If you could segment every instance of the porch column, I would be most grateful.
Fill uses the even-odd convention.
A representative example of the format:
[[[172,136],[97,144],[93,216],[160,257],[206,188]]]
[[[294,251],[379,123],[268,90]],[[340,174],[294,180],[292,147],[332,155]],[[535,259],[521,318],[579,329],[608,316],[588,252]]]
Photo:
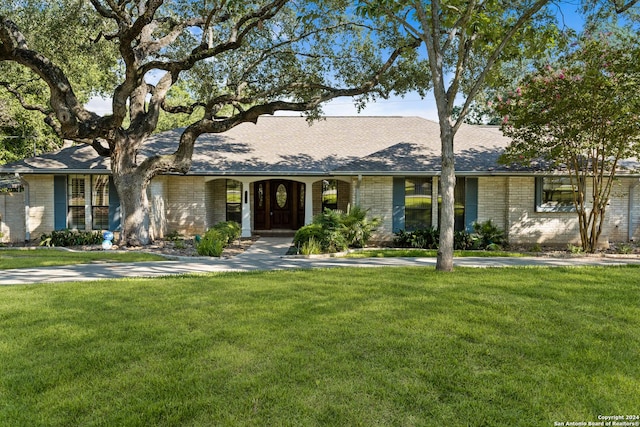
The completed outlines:
[[[311,223],[313,219],[313,179],[304,179],[305,187],[305,211],[304,224],[307,225]]]
[[[242,197],[241,201],[242,211],[241,237],[251,237],[251,202],[250,185],[250,181],[246,180],[239,180],[242,184]]]

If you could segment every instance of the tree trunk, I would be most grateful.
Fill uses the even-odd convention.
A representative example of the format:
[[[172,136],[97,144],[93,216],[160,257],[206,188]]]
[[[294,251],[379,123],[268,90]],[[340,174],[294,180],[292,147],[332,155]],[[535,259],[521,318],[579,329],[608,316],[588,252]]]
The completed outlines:
[[[149,203],[147,195],[147,187],[153,175],[149,174],[146,169],[137,164],[138,147],[142,145],[145,137],[135,138],[125,135],[119,135],[115,142],[111,157],[111,166],[114,184],[120,200],[121,214],[121,229],[120,244],[126,246],[143,246],[151,243],[149,228]]]
[[[442,203],[441,207],[439,244],[436,268],[437,270],[449,272],[453,271],[454,226],[455,221],[454,214],[454,193],[456,180],[454,158],[454,148],[453,144],[454,136],[454,132],[451,125],[446,121],[440,120],[442,153],[442,166],[440,188]]]
[[[121,239],[120,244],[126,246],[140,246],[147,245],[151,243],[149,231],[149,203],[146,190],[149,183],[145,181],[140,172],[135,170],[127,174],[114,175],[114,183],[120,199],[122,224]]]

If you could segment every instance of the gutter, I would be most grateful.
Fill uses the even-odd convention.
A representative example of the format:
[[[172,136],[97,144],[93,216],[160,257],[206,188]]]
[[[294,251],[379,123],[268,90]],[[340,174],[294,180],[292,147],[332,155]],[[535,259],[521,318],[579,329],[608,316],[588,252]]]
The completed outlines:
[[[633,232],[633,218],[632,214],[635,209],[634,202],[636,192],[636,188],[640,185],[640,180],[639,180],[632,183],[629,187],[628,215],[627,217],[628,223],[628,241],[634,241]]]
[[[29,242],[31,240],[30,235],[30,187],[28,182],[16,172],[15,175],[20,181],[24,189],[25,197],[25,205],[24,209],[25,219],[25,242]]]

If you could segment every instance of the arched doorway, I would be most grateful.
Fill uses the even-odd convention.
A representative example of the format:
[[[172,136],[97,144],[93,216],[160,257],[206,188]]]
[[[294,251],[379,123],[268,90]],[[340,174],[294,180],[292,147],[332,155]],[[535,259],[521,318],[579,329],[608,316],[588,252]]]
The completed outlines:
[[[300,226],[304,224],[305,204],[305,184],[295,181],[279,179],[259,181],[254,184],[254,230],[297,230]]]

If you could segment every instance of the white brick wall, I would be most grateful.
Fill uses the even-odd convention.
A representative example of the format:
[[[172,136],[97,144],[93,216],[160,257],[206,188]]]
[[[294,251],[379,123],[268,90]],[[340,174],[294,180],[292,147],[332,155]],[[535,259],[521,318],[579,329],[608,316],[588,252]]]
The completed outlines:
[[[202,234],[206,228],[205,182],[203,177],[197,176],[172,176],[167,179],[165,204],[166,208],[167,228],[169,232],[176,230],[180,233],[186,235]]]
[[[44,233],[49,233],[54,230],[54,182],[53,175],[31,175],[23,177],[29,184],[28,192],[29,198],[29,216],[28,221],[29,225],[30,237],[32,240],[37,239]]]
[[[206,228],[209,228],[218,223],[226,220],[226,179],[218,179],[206,182],[205,186],[206,190],[205,195],[206,217]]]
[[[478,180],[478,216],[477,221],[481,223],[490,220],[499,227],[505,230],[507,229],[507,183],[508,179],[505,177],[480,177]]]
[[[168,177],[164,176],[158,176],[153,179],[149,185],[147,192],[150,206],[150,237],[153,239],[159,239],[164,238],[168,231],[167,229],[166,200],[167,196],[166,189],[167,181]]]
[[[360,203],[362,208],[369,211],[369,215],[373,217],[376,216],[381,218],[381,224],[371,240],[378,241],[393,240],[393,177],[363,177],[360,189]]]
[[[12,192],[10,193],[0,193],[0,232],[2,235],[0,242],[23,242],[25,239],[25,192]]]

